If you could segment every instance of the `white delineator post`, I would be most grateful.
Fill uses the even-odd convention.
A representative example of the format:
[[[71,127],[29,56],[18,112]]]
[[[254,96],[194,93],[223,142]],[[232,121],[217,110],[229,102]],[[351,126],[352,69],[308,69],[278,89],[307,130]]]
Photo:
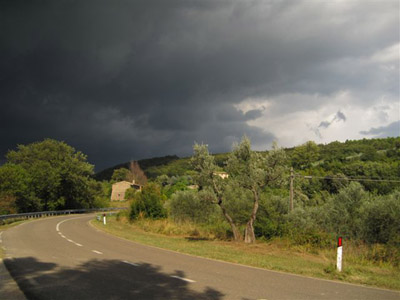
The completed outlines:
[[[106,225],[106,214],[103,214],[103,224]]]
[[[343,271],[342,270],[342,237],[339,237],[338,240],[337,256],[337,260],[336,267],[339,272]]]

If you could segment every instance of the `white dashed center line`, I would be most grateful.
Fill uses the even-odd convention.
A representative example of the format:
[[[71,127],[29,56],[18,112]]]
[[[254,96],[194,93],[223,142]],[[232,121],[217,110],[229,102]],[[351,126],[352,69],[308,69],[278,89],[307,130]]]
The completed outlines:
[[[93,250],[91,251],[97,254],[101,254],[100,255],[104,253],[101,252],[96,250]]]
[[[191,283],[195,283],[196,281],[190,279],[177,276],[172,276],[170,277],[174,278],[187,282]]]
[[[62,223],[66,221],[70,220],[72,219],[66,219],[68,220],[64,220],[60,222],[56,225],[56,230],[61,237],[74,244],[77,246],[82,247],[82,244],[80,244],[70,239],[69,239],[65,236],[63,234],[60,230],[59,227]]]
[[[139,264],[134,263],[124,260],[123,262],[130,265],[135,266],[139,266]]]

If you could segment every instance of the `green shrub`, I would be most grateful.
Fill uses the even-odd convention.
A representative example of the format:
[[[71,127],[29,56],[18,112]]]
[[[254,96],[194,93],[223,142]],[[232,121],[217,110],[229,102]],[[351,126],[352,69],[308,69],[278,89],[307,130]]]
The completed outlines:
[[[177,191],[171,198],[167,203],[168,212],[170,217],[175,221],[179,222],[183,222],[188,221],[196,223],[207,223],[212,222],[212,217],[217,213],[216,211],[217,207],[208,201],[204,194],[208,192],[202,191],[198,193],[197,191]]]
[[[258,237],[263,237],[266,239],[270,239],[274,237],[282,236],[284,229],[286,221],[285,217],[287,213],[288,207],[288,203],[287,197],[281,196],[281,191],[275,191],[280,193],[275,195],[270,191],[262,194],[260,200],[260,204],[258,213],[257,218],[254,225],[255,231],[255,235]]]
[[[166,217],[166,211],[163,205],[165,200],[161,193],[161,190],[159,185],[155,183],[150,183],[143,187],[142,192],[136,193],[131,205],[130,214],[130,219],[133,220],[139,217],[145,217],[153,219],[157,219]]]
[[[393,246],[398,246],[400,249],[400,191],[397,191],[390,195],[377,198],[364,206],[363,215],[363,238],[369,243],[381,243],[385,244],[391,242]]]

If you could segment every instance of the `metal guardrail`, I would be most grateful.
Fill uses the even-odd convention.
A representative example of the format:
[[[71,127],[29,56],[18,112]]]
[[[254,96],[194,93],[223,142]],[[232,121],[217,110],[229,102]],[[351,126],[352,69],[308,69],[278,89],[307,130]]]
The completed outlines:
[[[52,211],[34,212],[17,214],[1,215],[0,216],[0,222],[1,222],[8,219],[18,219],[39,218],[49,216],[63,215],[72,214],[79,214],[95,212],[101,212],[110,211],[123,210],[127,209],[126,207],[114,208],[116,207],[112,208],[102,208],[82,209],[78,209],[62,210]]]

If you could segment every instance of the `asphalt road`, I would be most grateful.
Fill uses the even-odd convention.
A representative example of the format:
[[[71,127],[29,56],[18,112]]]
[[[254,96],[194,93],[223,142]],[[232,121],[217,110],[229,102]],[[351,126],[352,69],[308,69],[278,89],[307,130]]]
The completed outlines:
[[[28,299],[205,299],[341,299],[400,299],[399,292],[315,279],[254,268],[195,257],[143,245],[121,239],[96,230],[87,223],[93,215],[48,218],[22,224],[3,232],[1,241],[6,253],[5,265]]]

